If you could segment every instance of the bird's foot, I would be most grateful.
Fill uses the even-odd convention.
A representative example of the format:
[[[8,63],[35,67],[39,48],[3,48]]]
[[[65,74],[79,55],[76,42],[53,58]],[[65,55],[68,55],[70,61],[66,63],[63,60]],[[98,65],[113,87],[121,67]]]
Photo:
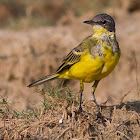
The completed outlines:
[[[81,106],[80,106],[78,110],[75,111],[76,114],[81,114],[79,113],[83,112],[83,110]]]
[[[100,111],[98,109],[98,113],[96,115],[98,120],[99,119],[103,119],[104,117]]]
[[[99,119],[103,120],[104,118],[104,117],[100,111],[100,107],[97,103],[95,98],[94,97],[94,102],[98,111],[97,115],[96,113],[97,119]]]
[[[80,113],[83,111],[82,107],[80,106],[78,110]]]
[[[101,120],[101,122],[102,122],[105,127],[106,125],[106,123],[105,123],[107,119],[105,116],[104,117],[100,111],[99,109],[97,115],[96,113],[97,119],[95,120]]]

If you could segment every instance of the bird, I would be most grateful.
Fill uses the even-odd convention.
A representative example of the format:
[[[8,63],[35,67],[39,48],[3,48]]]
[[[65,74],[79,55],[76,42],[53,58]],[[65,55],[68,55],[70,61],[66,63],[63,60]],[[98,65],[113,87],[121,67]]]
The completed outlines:
[[[94,93],[101,79],[102,79],[107,76],[113,71],[119,60],[121,54],[120,51],[119,45],[116,38],[115,27],[115,22],[113,18],[109,15],[104,13],[103,14],[99,14],[95,16],[90,20],[89,20],[82,22],[91,25],[93,30],[93,34],[85,38],[77,47],[73,48],[70,52],[63,60],[61,64],[55,73],[51,75],[46,76],[28,85],[28,87],[31,87],[39,85],[53,79],[75,79],[80,81],[80,101],[78,110],[82,112],[82,97],[84,89],[84,83],[89,83],[93,82],[93,87],[92,85],[91,91],[93,96],[93,100],[98,110],[98,113],[100,113],[99,106],[97,103]]]

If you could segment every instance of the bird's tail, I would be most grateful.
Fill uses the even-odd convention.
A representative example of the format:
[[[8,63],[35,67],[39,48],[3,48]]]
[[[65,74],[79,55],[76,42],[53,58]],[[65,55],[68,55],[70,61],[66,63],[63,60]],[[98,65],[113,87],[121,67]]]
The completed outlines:
[[[58,77],[60,75],[56,73],[56,74],[46,76],[39,80],[34,82],[27,86],[28,87],[30,88],[31,87],[39,85],[47,81],[52,80]]]

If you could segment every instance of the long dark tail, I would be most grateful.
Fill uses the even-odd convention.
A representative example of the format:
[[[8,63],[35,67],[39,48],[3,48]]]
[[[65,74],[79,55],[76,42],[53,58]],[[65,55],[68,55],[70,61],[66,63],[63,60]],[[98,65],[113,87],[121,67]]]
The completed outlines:
[[[52,80],[58,77],[60,75],[58,74],[52,74],[54,75],[50,75],[46,76],[39,80],[34,82],[27,86],[28,87],[30,88],[31,87],[39,85],[46,82],[47,81]]]

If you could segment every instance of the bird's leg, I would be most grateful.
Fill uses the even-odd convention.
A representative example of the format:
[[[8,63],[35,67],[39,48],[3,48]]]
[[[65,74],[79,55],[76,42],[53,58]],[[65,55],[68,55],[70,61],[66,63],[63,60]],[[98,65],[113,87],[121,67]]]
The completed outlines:
[[[96,80],[93,85],[92,87],[92,91],[94,102],[98,110],[98,113],[96,114],[97,116],[97,120],[99,117],[102,121],[104,126],[105,126],[105,121],[106,121],[104,116],[101,114],[99,106],[97,103],[96,99],[94,94],[99,82],[99,80]]]
[[[93,85],[92,88],[92,90],[93,100],[98,110],[98,113],[100,113],[99,105],[98,105],[94,94],[96,89],[99,82],[100,81],[96,80]]]
[[[80,101],[79,110],[81,113],[82,109],[81,105],[82,103],[82,94],[84,89],[84,85],[82,79],[80,82]]]

